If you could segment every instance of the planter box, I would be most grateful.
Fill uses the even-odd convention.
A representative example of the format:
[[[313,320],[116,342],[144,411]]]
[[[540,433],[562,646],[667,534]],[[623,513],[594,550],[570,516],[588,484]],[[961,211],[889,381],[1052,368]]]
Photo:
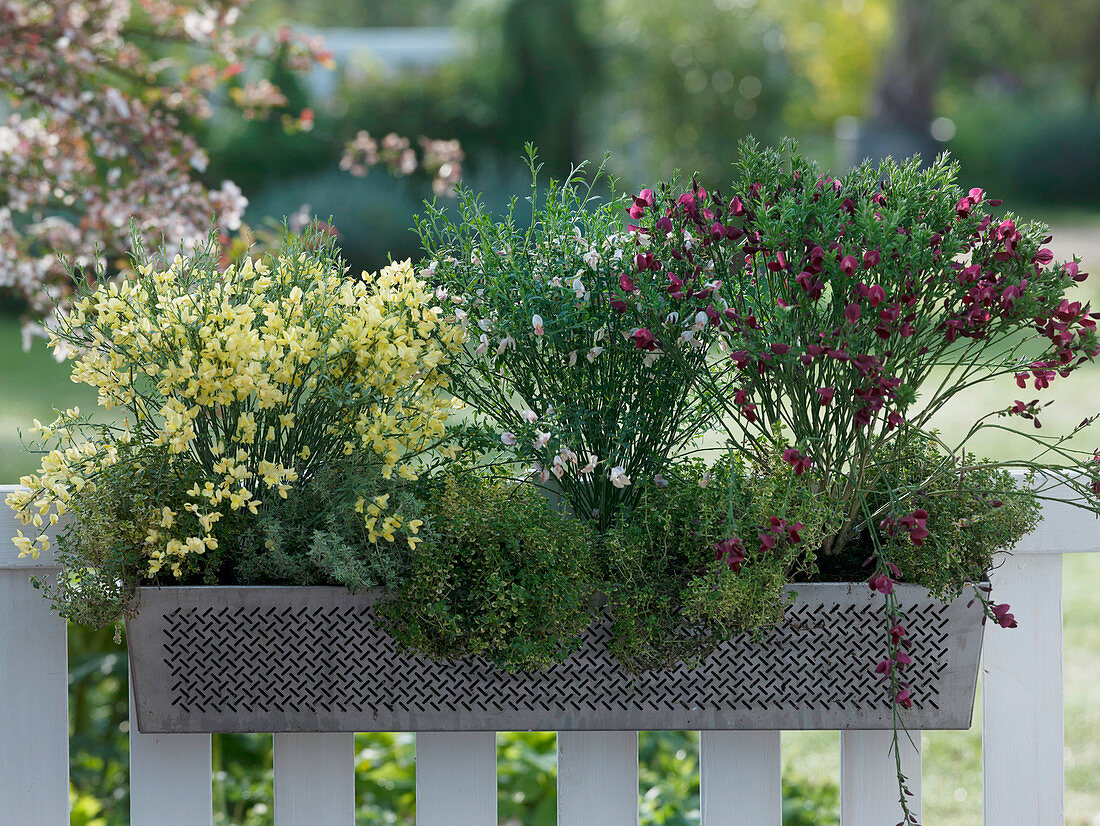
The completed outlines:
[[[126,624],[138,727],[144,733],[187,732],[774,729],[891,729],[894,720],[885,680],[874,673],[874,664],[885,657],[886,620],[883,599],[862,584],[799,584],[784,621],[761,643],[735,637],[698,667],[631,675],[623,672],[605,651],[609,623],[603,617],[592,625],[581,649],[566,662],[545,672],[506,673],[479,659],[436,661],[403,652],[378,626],[371,609],[378,592],[351,594],[336,588],[224,587],[139,588],[137,616]],[[898,593],[911,637],[913,708],[902,718],[911,729],[969,728],[972,714],[983,624],[980,604],[967,607],[967,596],[945,605],[915,586],[900,586]]]

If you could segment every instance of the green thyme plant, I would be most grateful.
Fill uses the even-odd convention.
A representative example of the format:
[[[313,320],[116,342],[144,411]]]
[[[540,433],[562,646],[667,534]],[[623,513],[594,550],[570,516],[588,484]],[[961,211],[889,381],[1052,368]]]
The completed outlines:
[[[461,469],[431,481],[423,493],[430,525],[401,586],[379,610],[395,640],[411,649],[438,659],[482,655],[506,670],[540,670],[562,661],[580,646],[581,636],[591,621],[591,603],[600,583],[595,536],[588,524],[557,512],[535,487],[496,476]]]
[[[927,535],[916,545],[907,530],[890,530],[889,521],[879,532],[888,556],[906,575],[906,580],[925,587],[944,601],[959,596],[967,584],[982,582],[990,573],[998,553],[1008,551],[1024,536],[1034,530],[1040,518],[1040,503],[1033,494],[1034,480],[1030,475],[1012,472],[971,454],[947,457],[932,439],[916,439],[894,465],[886,465],[882,471],[890,489],[927,513],[926,523]],[[889,494],[880,494],[876,503],[872,497],[872,511],[889,505]],[[864,548],[870,553],[873,548],[864,536]]]
[[[776,455],[765,465],[757,464],[743,454],[732,454],[710,466],[698,459],[677,463],[663,482],[644,484],[632,512],[621,514],[607,536],[608,596],[613,619],[611,651],[629,671],[675,668],[680,662],[697,662],[732,635],[743,632],[761,632],[777,624],[789,599],[786,587],[792,575],[814,571],[815,549],[824,537],[828,509],[806,481]]]

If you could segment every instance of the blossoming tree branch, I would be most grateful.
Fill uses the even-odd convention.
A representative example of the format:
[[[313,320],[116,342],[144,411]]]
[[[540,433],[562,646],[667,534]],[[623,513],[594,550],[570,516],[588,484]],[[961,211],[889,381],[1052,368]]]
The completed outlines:
[[[281,89],[251,68],[273,63],[296,72],[332,63],[321,41],[283,28],[274,36],[242,32],[241,13],[249,1],[155,0],[0,0],[0,88],[11,108],[0,128],[0,289],[24,298],[29,305],[28,322],[50,318],[55,300],[64,300],[71,290],[68,266],[84,273],[126,266],[132,217],[145,239],[186,249],[203,242],[213,214],[224,234],[240,230],[247,200],[233,181],[204,182],[208,159],[193,126],[211,117],[216,106],[231,106],[247,118],[275,118],[288,130],[311,131],[315,119],[312,110],[291,111]],[[362,132],[345,149],[341,168],[360,175],[379,162],[404,175],[421,166],[433,176],[436,193],[448,191],[461,172],[462,149],[454,142],[420,138],[419,155],[407,138],[390,134],[380,142]],[[24,332],[42,331],[29,322]]]

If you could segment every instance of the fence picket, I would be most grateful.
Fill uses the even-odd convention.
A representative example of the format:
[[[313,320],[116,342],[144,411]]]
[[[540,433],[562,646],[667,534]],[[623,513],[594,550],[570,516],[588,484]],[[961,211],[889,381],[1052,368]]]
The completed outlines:
[[[274,737],[274,808],[275,826],[353,826],[355,817],[354,770],[355,763],[354,733],[276,733]]]
[[[608,731],[563,732],[557,734],[558,765],[557,782],[558,826],[638,826],[638,731]]]
[[[1060,826],[1064,823],[1064,716],[1062,622],[1062,555],[1050,554],[1017,554],[1007,559],[991,576],[994,601],[1009,603],[1020,626],[1011,630],[987,626],[983,659],[983,792],[985,823],[1007,826]]]
[[[705,731],[700,733],[700,786],[702,826],[780,826],[782,821],[782,800],[780,742],[780,731]]]
[[[129,719],[130,779],[130,826],[163,826],[168,812],[173,826],[210,826],[213,820],[211,742],[209,734],[143,734],[138,731],[133,695],[131,690]]]
[[[889,730],[870,730],[866,731],[844,731],[840,732],[841,782],[841,826],[891,826],[902,821],[903,815],[899,801],[895,757],[891,750],[893,732]],[[919,820],[921,815],[921,770],[920,731],[909,732],[912,740],[903,732],[900,737],[902,771],[908,778],[907,785],[914,795],[908,799],[911,811]]]
[[[11,540],[18,526],[13,514],[1,503],[12,486],[0,486],[0,824],[60,824],[69,822],[68,757],[68,694],[65,622],[54,614],[40,592],[31,585],[30,576],[57,573],[45,556],[36,563],[29,559],[19,560]]]
[[[496,751],[496,732],[435,732],[416,734],[416,826],[497,826]]]

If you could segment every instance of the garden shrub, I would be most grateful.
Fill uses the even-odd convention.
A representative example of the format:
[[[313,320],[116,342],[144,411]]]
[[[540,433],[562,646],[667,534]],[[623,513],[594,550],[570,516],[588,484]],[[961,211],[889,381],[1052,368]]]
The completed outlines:
[[[506,670],[537,670],[562,661],[580,646],[580,638],[591,619],[591,600],[599,584],[595,537],[588,525],[557,512],[533,486],[517,484],[505,478],[458,471],[433,482],[425,497],[430,528],[416,554],[406,578],[391,600],[379,609],[396,641],[430,657],[449,658],[482,655]]]
[[[611,651],[628,671],[675,668],[683,661],[697,662],[730,636],[744,631],[763,632],[777,623],[788,600],[786,586],[792,571],[813,569],[816,548],[825,534],[827,509],[801,477],[777,456],[766,466],[755,465],[736,453],[709,468],[699,459],[676,464],[674,480],[644,484],[635,509],[618,520],[605,539],[608,571],[608,594],[613,618]]]

